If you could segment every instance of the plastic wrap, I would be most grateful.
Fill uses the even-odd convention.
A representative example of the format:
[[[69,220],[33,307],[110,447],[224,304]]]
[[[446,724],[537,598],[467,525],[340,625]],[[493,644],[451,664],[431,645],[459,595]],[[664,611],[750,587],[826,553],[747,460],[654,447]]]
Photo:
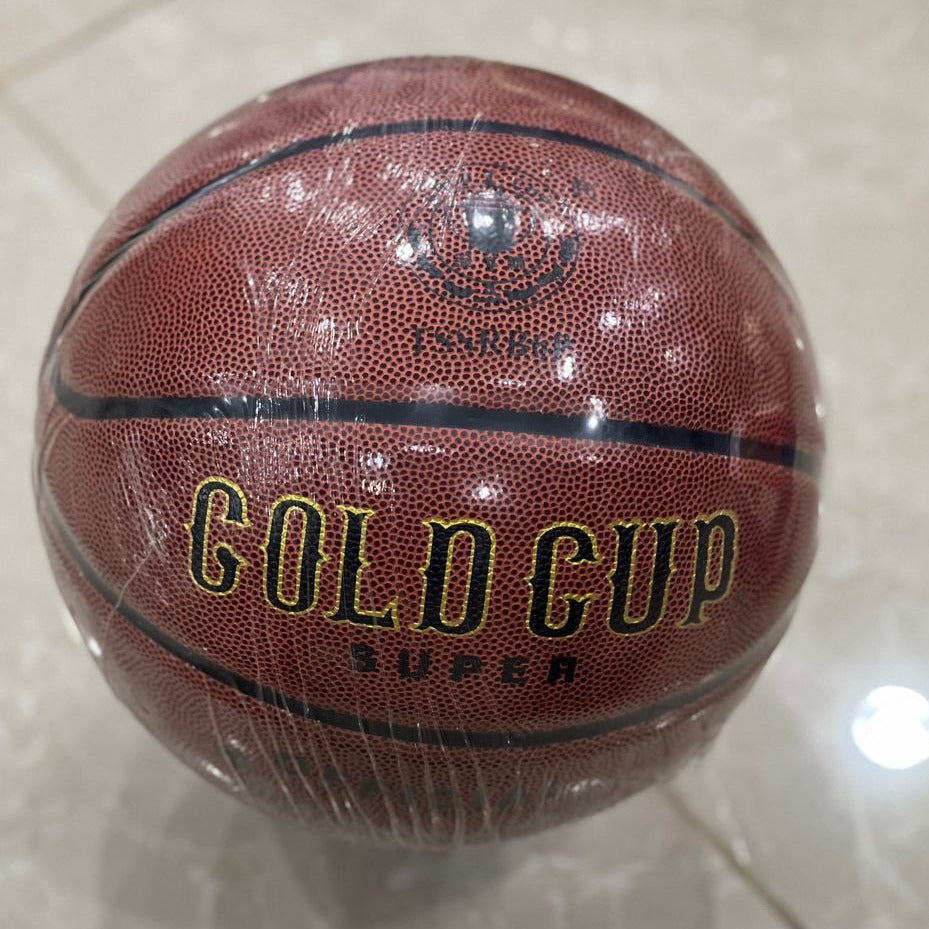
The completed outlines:
[[[341,69],[263,95],[209,127],[171,154],[129,193],[95,236],[59,315],[43,369],[37,430],[36,491],[46,545],[67,604],[117,696],[177,757],[252,805],[312,826],[381,841],[433,846],[527,833],[601,809],[674,772],[709,742],[783,635],[813,555],[822,437],[809,344],[783,271],[751,219],[714,173],[674,138],[634,111],[579,85],[539,72],[470,60],[409,59]]]

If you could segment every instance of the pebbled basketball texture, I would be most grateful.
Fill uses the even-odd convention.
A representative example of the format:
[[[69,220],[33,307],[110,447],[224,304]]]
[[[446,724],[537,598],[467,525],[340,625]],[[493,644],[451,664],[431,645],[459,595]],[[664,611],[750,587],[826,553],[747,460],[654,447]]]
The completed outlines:
[[[436,845],[526,833],[600,809],[669,774],[708,744],[783,635],[813,555],[822,436],[809,343],[783,270],[743,208],[704,162],[648,119],[588,88],[538,71],[466,59],[408,59],[370,63],[322,74],[263,95],[213,124],[169,155],[123,199],[92,241],[59,314],[42,372],[37,427],[36,494],[46,545],[64,598],[114,692],[169,750],[228,791],[270,812],[376,840]]]

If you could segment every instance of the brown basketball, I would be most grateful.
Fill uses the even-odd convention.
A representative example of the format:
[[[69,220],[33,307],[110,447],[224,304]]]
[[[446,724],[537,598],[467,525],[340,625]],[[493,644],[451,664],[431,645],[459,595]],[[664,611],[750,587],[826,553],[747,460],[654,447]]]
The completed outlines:
[[[226,790],[266,810],[353,834],[418,844],[440,844],[528,832],[602,808],[668,774],[709,742],[783,635],[814,552],[821,436],[808,340],[782,269],[741,205],[702,161],[648,119],[586,87],[534,70],[461,59],[408,59],[343,68],[264,94],[179,147],[126,196],[92,242],[58,317],[42,375],[37,430],[37,498],[50,558],[67,604],[115,693],[168,749]]]

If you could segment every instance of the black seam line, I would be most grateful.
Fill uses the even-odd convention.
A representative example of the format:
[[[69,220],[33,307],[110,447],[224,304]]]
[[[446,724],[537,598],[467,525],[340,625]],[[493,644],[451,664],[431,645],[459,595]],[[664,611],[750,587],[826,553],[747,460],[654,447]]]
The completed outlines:
[[[710,210],[752,245],[778,281],[782,283],[782,274],[772,259],[770,251],[760,238],[739,222],[731,212],[682,179],[653,163],[622,148],[577,134],[548,128],[495,121],[430,118],[426,119],[356,127],[339,132],[297,141],[244,164],[216,178],[167,207],[159,214],[126,238],[88,279],[71,309],[63,319],[52,339],[51,345],[102,277],[135,243],[158,225],[191,203],[242,177],[266,167],[311,151],[373,138],[434,133],[483,133],[544,140],[582,148],[634,166],[659,178]]]
[[[334,423],[368,423],[403,427],[452,429],[590,441],[599,443],[648,447],[756,461],[800,472],[816,479],[820,465],[817,456],[790,446],[724,433],[639,422],[536,412],[525,412],[430,403],[344,400],[330,397],[271,397],[249,396],[188,397],[153,397],[85,396],[64,383],[56,369],[54,380],[56,396],[62,407],[77,418],[101,421],[132,419],[229,419],[272,423],[295,421]]]
[[[169,654],[213,680],[268,706],[326,726],[406,743],[478,750],[497,749],[526,749],[603,736],[623,729],[648,723],[672,711],[679,710],[736,680],[766,659],[786,630],[792,617],[792,609],[788,609],[765,633],[734,661],[707,676],[694,685],[654,703],[611,718],[547,730],[473,731],[460,729],[428,728],[363,717],[312,704],[251,680],[215,662],[171,637],[152,621],[133,608],[103,580],[84,555],[56,507],[47,488],[42,486],[41,497],[60,540],[73,559],[87,583],[130,625]]]

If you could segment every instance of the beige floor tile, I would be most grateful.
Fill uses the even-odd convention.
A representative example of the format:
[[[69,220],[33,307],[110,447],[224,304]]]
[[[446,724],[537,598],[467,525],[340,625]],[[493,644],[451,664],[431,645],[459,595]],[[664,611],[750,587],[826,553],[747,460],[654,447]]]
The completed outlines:
[[[76,33],[89,31],[127,5],[132,6],[131,0],[30,0],[6,0],[0,9],[0,74],[7,73],[59,46],[61,42]]]
[[[774,244],[803,299],[821,368],[830,430],[821,554],[794,627],[776,658],[708,758],[676,779],[674,793],[730,846],[733,856],[808,926],[824,929],[922,929],[929,913],[929,793],[926,762],[896,771],[868,761],[854,739],[884,722],[891,753],[919,745],[921,720],[903,704],[868,718],[862,702],[879,687],[895,684],[929,696],[929,635],[926,631],[929,489],[922,472],[929,457],[929,321],[924,308],[929,282],[929,115],[921,88],[929,83],[929,29],[921,0],[762,4],[726,0],[616,4],[611,2],[472,4],[274,2],[266,5],[195,0],[154,7],[12,84],[9,96],[111,201],[185,136],[261,89],[342,62],[409,52],[467,52],[549,68],[597,85],[651,114],[703,154],[738,191]],[[493,850],[432,858],[352,852],[318,839],[299,838],[233,806],[174,765],[118,708],[56,618],[61,614],[33,529],[28,486],[28,429],[12,430],[3,452],[3,545],[14,602],[1,628],[0,782],[17,785],[0,803],[0,870],[0,898],[11,901],[16,928],[224,925],[312,926],[433,925],[441,912],[443,926],[782,927],[716,853],[653,792],[579,826]],[[35,361],[66,279],[97,216],[16,123],[0,116],[2,279],[11,282],[1,314],[0,384],[18,421],[30,420]],[[344,876],[364,867],[378,893],[359,897]],[[16,26],[0,43],[0,60],[20,27],[22,48],[36,48],[36,26]],[[377,923],[379,901],[391,922]]]
[[[698,27],[681,25],[675,4],[632,4],[623,9],[607,0],[586,0],[578,16],[567,17],[559,0],[505,4],[480,0],[465,5],[449,3],[412,4],[401,0],[353,0],[325,7],[296,0],[277,0],[268,6],[210,0],[159,5],[16,84],[11,90],[89,170],[114,200],[164,153],[232,107],[265,90],[316,71],[354,61],[405,54],[470,54],[563,72],[612,93],[697,143],[719,139],[725,152],[733,140],[754,139],[751,128],[777,117],[777,100],[759,106],[748,127],[730,118],[764,95],[788,94],[777,60],[752,83],[737,80],[739,67],[751,69],[766,39],[763,24],[754,24],[729,3],[708,4]],[[758,182],[749,164],[745,165],[747,179]]]
[[[582,927],[672,929],[782,929],[783,923],[729,869],[722,858],[676,816],[658,794],[650,792],[584,823],[508,844],[426,853],[356,847],[280,826],[226,798],[169,758],[92,681],[87,689],[74,684],[54,684],[50,698],[66,699],[73,722],[44,749],[43,759],[60,767],[32,765],[34,775],[25,796],[30,812],[28,826],[4,835],[5,859],[16,864],[0,871],[0,888],[16,929],[42,929],[63,922],[74,929],[152,929],[160,927],[303,929],[398,929],[543,927],[550,929]],[[56,668],[79,680],[90,668],[65,661]]]
[[[78,260],[101,216],[72,186],[65,172],[44,154],[0,103],[0,204],[0,279],[6,282],[0,318],[0,387],[11,425],[0,448],[4,478],[0,485],[4,506],[9,504],[20,514],[18,520],[0,519],[0,548],[5,554],[14,551],[17,537],[34,537],[29,503],[29,457],[38,360],[46,343],[50,326]]]
[[[678,788],[743,851],[752,868],[812,926],[921,927],[929,917],[929,820],[919,812],[929,800],[925,761],[907,770],[890,770],[868,760],[856,744],[852,724],[869,716],[863,702],[870,693],[889,684],[929,695],[929,635],[926,631],[929,494],[922,472],[929,453],[929,368],[924,347],[929,331],[923,297],[929,287],[927,207],[929,203],[929,115],[910,95],[927,80],[926,30],[915,6],[864,10],[820,30],[781,36],[790,52],[791,70],[783,75],[789,105],[754,143],[747,139],[739,150],[749,156],[736,174],[766,166],[768,189],[759,183],[758,209],[803,297],[823,376],[830,446],[825,479],[821,551],[795,626],[776,660],[707,761],[701,782]],[[870,722],[883,727],[885,761],[929,749],[929,720],[899,700]],[[855,44],[851,36],[870,22],[877,35]],[[822,82],[808,84],[807,69],[822,69]]]
[[[100,705],[109,697],[80,646],[53,587],[35,525],[30,484],[31,432],[38,364],[51,321],[75,265],[100,217],[71,186],[67,178],[0,108],[0,277],[5,283],[0,318],[0,389],[8,422],[0,449],[0,548],[5,596],[0,627],[0,781],[6,788],[0,792],[0,896],[5,900],[3,920],[7,926],[37,925],[30,914],[56,891],[52,859],[37,850],[54,851],[75,795],[72,771],[80,772],[79,758],[88,750],[89,723],[94,717],[86,701]],[[111,757],[109,745],[99,748],[101,757]],[[38,839],[48,825],[47,840]],[[67,922],[67,911],[57,913]]]

